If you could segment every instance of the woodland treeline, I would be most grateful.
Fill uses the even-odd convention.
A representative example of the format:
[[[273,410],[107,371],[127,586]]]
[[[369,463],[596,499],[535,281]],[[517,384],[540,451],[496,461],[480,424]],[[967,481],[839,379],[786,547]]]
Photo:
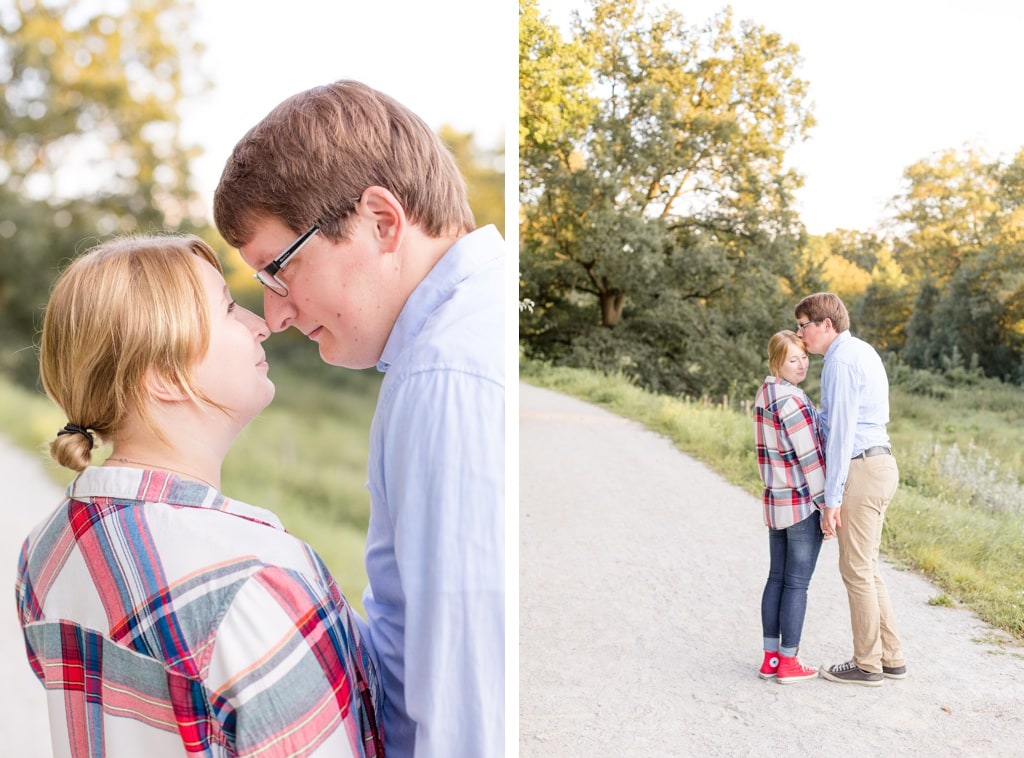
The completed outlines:
[[[35,337],[50,287],[60,268],[74,255],[112,234],[165,230],[196,233],[211,243],[228,268],[228,278],[235,297],[260,310],[261,295],[249,272],[211,225],[208,210],[193,188],[191,162],[200,155],[200,147],[183,141],[182,104],[216,85],[203,71],[203,47],[191,31],[196,13],[192,0],[130,0],[81,3],[73,0],[0,0],[0,315],[0,371],[30,385],[36,381]],[[494,223],[504,227],[504,178],[499,164],[501,148],[480,148],[470,135],[442,127],[439,134],[452,148],[467,180],[478,224]],[[286,350],[293,338],[287,333],[266,343],[270,351]]]
[[[750,394],[765,374],[764,346],[772,332],[793,325],[793,305],[804,294],[825,289],[839,293],[850,309],[854,333],[874,344],[904,375],[915,371],[989,377],[1020,385],[1024,379],[1024,148],[1009,162],[991,159],[972,147],[952,148],[906,167],[902,193],[891,200],[892,215],[874,231],[841,230],[819,237],[808,235],[792,205],[801,177],[785,167],[784,155],[814,127],[807,82],[798,77],[799,49],[755,21],[736,20],[728,7],[698,28],[677,12],[637,0],[593,1],[562,31],[541,10],[537,0],[520,0],[520,295],[534,306],[520,313],[520,354],[556,364],[623,373],[650,390],[682,395]]]

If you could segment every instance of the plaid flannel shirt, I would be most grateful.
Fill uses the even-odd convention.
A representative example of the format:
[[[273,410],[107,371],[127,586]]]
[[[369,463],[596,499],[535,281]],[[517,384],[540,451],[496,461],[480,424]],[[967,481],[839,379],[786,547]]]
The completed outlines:
[[[308,545],[287,533],[272,513],[228,499],[214,489],[161,472],[107,467],[87,469],[68,486],[68,499],[32,531],[22,550],[18,569],[17,602],[30,665],[47,690],[54,758],[69,756],[368,756],[383,755],[378,722],[382,702],[377,677],[353,614],[320,558]]]
[[[768,527],[776,529],[786,528],[807,519],[816,507],[820,508],[824,501],[825,462],[817,412],[807,395],[797,387],[777,377],[769,376],[759,390],[755,400],[755,438],[758,464],[764,487],[763,499],[764,521]]]

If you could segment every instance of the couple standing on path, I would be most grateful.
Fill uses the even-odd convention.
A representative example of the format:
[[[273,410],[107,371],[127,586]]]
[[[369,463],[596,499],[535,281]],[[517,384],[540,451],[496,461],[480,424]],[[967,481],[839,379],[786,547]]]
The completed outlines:
[[[750,650],[760,647],[761,630],[756,615],[766,572],[765,527],[752,513],[760,509],[761,493],[753,495],[681,450],[669,436],[599,406],[523,382],[520,386],[520,558],[519,755],[523,758],[618,756],[816,757],[895,756],[902,758],[1020,758],[1024,721],[1024,649],[1012,636],[985,623],[965,607],[932,603],[942,590],[917,571],[881,558],[880,569],[899,617],[900,635],[913,668],[905,680],[867,689],[819,680],[781,687],[758,678]],[[837,568],[838,546],[835,538],[823,545],[807,608],[807,633],[799,653],[808,663],[829,665],[850,658],[847,595]],[[697,419],[715,421],[699,411],[682,419]],[[892,505],[904,508],[901,492]]]
[[[802,664],[797,656],[807,604],[807,593],[823,539],[838,538],[840,573],[847,591],[853,640],[852,659],[820,670],[820,675],[830,681],[868,686],[882,686],[884,677],[903,678],[906,674],[904,655],[888,591],[879,571],[879,552],[885,513],[897,489],[899,475],[886,430],[889,418],[888,381],[880,357],[872,347],[849,333],[849,313],[839,297],[831,293],[817,293],[800,300],[795,309],[797,332],[784,331],[772,336],[768,349],[770,371],[755,400],[755,432],[758,463],[764,485],[764,520],[769,529],[770,568],[761,603],[764,656],[758,676],[787,684],[817,677],[819,670]],[[807,375],[808,352],[823,355],[821,414],[797,386]]]
[[[31,531],[19,559],[17,599],[30,665],[46,687],[54,756],[258,755],[263,756],[497,756],[504,751],[504,379],[503,239],[492,226],[477,230],[453,156],[421,119],[387,96],[357,82],[341,81],[289,97],[241,139],[227,163],[215,196],[215,219],[222,236],[239,250],[264,287],[265,320],[233,303],[214,251],[196,236],[167,234],[113,238],[77,259],[60,275],[46,310],[40,346],[40,371],[45,389],[69,419],[49,446],[53,459],[78,473],[61,505]],[[309,336],[329,365],[385,371],[370,434],[366,622],[352,611],[318,555],[284,530],[276,515],[219,493],[222,463],[235,437],[274,397],[262,342],[291,325]],[[98,443],[113,446],[100,466],[91,462]]]

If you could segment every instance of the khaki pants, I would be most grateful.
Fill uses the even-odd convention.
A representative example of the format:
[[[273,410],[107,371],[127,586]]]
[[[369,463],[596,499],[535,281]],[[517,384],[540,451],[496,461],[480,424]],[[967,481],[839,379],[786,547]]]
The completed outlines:
[[[841,511],[842,527],[837,530],[840,573],[847,589],[854,645],[853,662],[863,670],[881,674],[883,665],[893,667],[904,665],[905,659],[887,589],[879,572],[878,557],[885,512],[898,487],[899,473],[895,458],[889,454],[851,460]]]

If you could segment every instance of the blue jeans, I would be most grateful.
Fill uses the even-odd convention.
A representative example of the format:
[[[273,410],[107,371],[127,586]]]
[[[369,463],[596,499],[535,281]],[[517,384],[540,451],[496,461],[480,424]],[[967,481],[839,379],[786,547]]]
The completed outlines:
[[[815,510],[810,517],[786,529],[769,529],[770,566],[769,575],[762,595],[761,612],[765,649],[771,650],[774,643],[781,655],[794,656],[799,645],[806,611],[808,587],[814,571],[823,540],[820,524],[820,513]]]

